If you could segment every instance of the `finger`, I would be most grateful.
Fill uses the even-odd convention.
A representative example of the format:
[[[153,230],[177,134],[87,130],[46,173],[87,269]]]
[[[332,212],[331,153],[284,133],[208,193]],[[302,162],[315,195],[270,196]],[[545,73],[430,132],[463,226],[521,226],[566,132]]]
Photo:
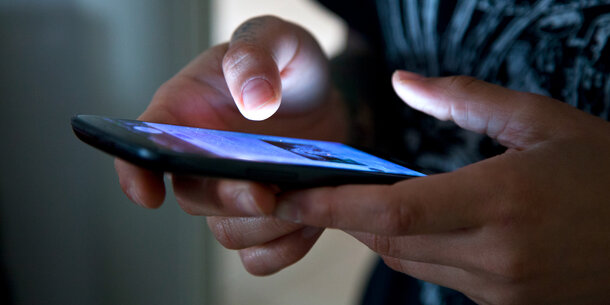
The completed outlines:
[[[217,216],[261,216],[269,214],[275,209],[275,194],[279,191],[276,187],[262,183],[236,180],[207,178],[196,176],[176,175],[175,173],[172,177],[172,182],[176,199],[183,210],[189,214],[194,215]]]
[[[209,227],[216,238],[225,248],[237,250],[264,244],[283,236],[290,234],[303,228],[303,225],[296,224],[280,220],[274,217],[208,217],[207,222]]]
[[[150,208],[156,208],[162,205],[165,195],[165,188],[163,180],[163,173],[154,172],[143,169],[120,159],[115,159],[115,169],[119,177],[119,183],[124,193],[135,203],[143,207]]]
[[[114,163],[116,172],[119,178],[119,182],[124,193],[134,202],[143,207],[150,208],[156,208],[162,205],[165,197],[165,187],[163,179],[163,173],[151,171],[127,162],[121,159],[116,158]],[[153,98],[153,104],[138,118],[141,120],[163,123],[175,123],[175,119],[169,112],[160,110],[158,105]]]
[[[458,76],[438,78],[426,78],[413,73],[398,70],[393,76],[393,85],[398,95],[410,106],[442,120],[451,120],[461,127],[476,132],[485,134],[497,140],[503,145],[509,148],[523,149],[550,138],[558,133],[556,129],[569,130],[574,124],[574,119],[565,113],[572,108],[564,104],[544,96],[515,91],[465,76]]]
[[[233,34],[229,48],[224,57],[222,66],[229,90],[240,112],[247,118],[253,120],[266,120],[278,110],[283,95],[289,95],[294,105],[286,105],[287,108],[296,107],[300,108],[307,107],[306,101],[314,101],[321,100],[322,96],[315,96],[328,91],[324,89],[328,87],[328,72],[324,70],[326,66],[323,53],[311,35],[301,28],[293,24],[272,16],[265,16],[251,19],[242,24]]]
[[[480,230],[473,229],[471,230],[458,230],[453,232],[438,234],[430,234],[410,236],[399,236],[397,237],[358,232],[347,232],[379,255],[417,262],[457,267],[469,271],[481,271],[481,264],[486,258],[481,255],[473,255],[482,246]]]
[[[407,235],[444,232],[482,226],[496,205],[485,204],[492,201],[502,205],[502,199],[498,197],[507,186],[503,181],[507,178],[497,173],[503,173],[500,158],[487,160],[461,169],[454,172],[406,180],[392,185],[346,185],[335,187],[327,187],[288,192],[280,196],[275,214],[282,219],[319,227],[329,227],[347,230],[374,233],[385,235]],[[508,154],[501,158],[511,158]]]
[[[305,256],[305,255],[315,243],[322,233],[323,229],[312,227],[306,227],[261,246],[250,247],[239,251],[242,262],[247,271],[254,275],[269,275],[274,273],[293,264]]]
[[[194,59],[178,73],[162,85],[155,93],[151,102],[144,112],[138,119],[143,121],[218,129],[229,129],[228,124],[243,118],[233,106],[232,100],[221,69],[223,56],[228,48],[228,42],[208,49]]]

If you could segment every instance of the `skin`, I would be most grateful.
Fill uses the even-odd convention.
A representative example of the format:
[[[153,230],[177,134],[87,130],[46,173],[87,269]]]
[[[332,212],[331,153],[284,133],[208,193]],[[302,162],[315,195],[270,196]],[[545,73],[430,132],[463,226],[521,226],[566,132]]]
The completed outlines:
[[[486,134],[508,148],[507,153],[465,167],[453,172],[408,180],[391,185],[350,185],[283,192],[276,187],[250,182],[174,176],[172,180],[178,201],[184,210],[193,215],[206,215],[212,232],[225,247],[238,250],[246,269],[256,275],[272,274],[305,256],[325,227],[344,230],[379,254],[391,268],[418,278],[459,290],[480,304],[600,304],[610,299],[610,201],[610,123],[544,96],[513,91],[467,77],[426,78],[404,71],[397,71],[392,80],[395,90],[408,106],[443,120],[452,120],[464,129]],[[346,138],[345,111],[333,90],[310,79],[328,79],[327,63],[311,36],[298,27],[271,16],[248,21],[237,30],[230,44],[218,46],[205,52],[160,89],[141,119],[197,126],[339,140]],[[116,166],[122,187],[131,199],[146,207],[158,207],[163,199],[162,174],[145,171],[118,160]],[[272,98],[259,98],[261,108],[244,106],[244,85],[258,77],[272,86]],[[268,119],[257,123],[243,119],[242,115],[252,119]]]
[[[149,106],[139,119],[147,121],[210,128],[326,140],[346,141],[349,123],[346,110],[338,94],[330,87],[328,61],[316,41],[304,29],[275,17],[263,16],[246,21],[235,32],[230,42],[213,47],[200,55],[158,89]],[[323,230],[292,223],[270,216],[275,208],[277,187],[254,182],[172,175],[171,180],[177,200],[183,210],[192,215],[205,215],[212,231],[224,247],[238,250],[247,270],[256,275],[271,274],[297,261],[307,253]],[[115,165],[121,187],[130,200],[145,208],[158,208],[166,197],[162,173],[151,172],[117,159]],[[251,107],[244,106],[244,90],[250,82],[263,80],[262,95],[251,89]],[[271,86],[271,94],[265,95],[265,83]]]

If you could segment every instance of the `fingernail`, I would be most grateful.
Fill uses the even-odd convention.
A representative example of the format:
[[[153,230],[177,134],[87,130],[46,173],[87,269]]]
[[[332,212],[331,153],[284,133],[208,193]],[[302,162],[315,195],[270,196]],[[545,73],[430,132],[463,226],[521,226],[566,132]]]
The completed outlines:
[[[394,73],[394,77],[398,79],[399,80],[422,80],[427,78],[419,74],[407,71],[402,70],[398,70]]]
[[[236,202],[239,207],[241,210],[249,215],[254,216],[260,216],[265,214],[260,210],[260,209],[256,203],[251,193],[247,191],[240,191],[236,198]]]
[[[302,222],[300,213],[296,204],[294,204],[288,201],[281,201],[276,209],[275,215],[279,218],[285,220],[296,223],[300,223]]]
[[[263,107],[275,98],[275,93],[270,83],[262,78],[255,78],[247,82],[242,91],[242,98],[244,105],[244,109],[248,111],[254,111],[259,109]]]
[[[312,227],[305,227],[301,232],[303,238],[306,239],[310,239],[314,237],[320,233],[323,229],[322,228]]]

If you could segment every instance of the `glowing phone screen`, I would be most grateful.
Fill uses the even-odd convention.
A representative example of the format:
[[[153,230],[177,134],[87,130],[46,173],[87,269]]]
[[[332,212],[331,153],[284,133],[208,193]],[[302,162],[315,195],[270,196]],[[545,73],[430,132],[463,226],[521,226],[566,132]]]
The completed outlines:
[[[406,175],[413,176],[426,176],[421,173],[364,152],[340,143],[261,135],[196,128],[145,122],[133,123],[135,121],[117,120],[122,126],[131,128],[139,134],[144,134],[151,140],[161,146],[177,148],[175,140],[168,141],[167,135],[188,143],[215,157],[262,162],[283,164],[304,165],[333,168]],[[174,145],[167,145],[170,141]]]

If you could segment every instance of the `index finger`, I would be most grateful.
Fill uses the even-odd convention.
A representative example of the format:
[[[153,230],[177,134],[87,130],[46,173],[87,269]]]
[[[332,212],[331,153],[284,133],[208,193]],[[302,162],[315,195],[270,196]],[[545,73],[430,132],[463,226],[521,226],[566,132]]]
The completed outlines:
[[[463,168],[454,172],[411,179],[391,185],[350,185],[310,189],[288,193],[279,198],[275,214],[283,219],[318,227],[326,227],[385,235],[406,235],[436,233],[476,227],[482,225],[492,207],[486,204],[502,193],[500,189],[506,187],[501,178],[489,177],[489,173],[502,173],[494,170],[496,158],[511,158],[507,154]]]
[[[257,121],[267,119],[278,110],[283,96],[292,102],[281,107],[291,110],[311,107],[312,102],[319,102],[324,98],[330,84],[325,55],[313,37],[301,27],[273,16],[261,16],[246,21],[237,28],[232,37],[227,51],[223,59],[222,66],[229,90],[238,108],[244,117]]]
[[[118,176],[121,188],[130,200],[143,207],[150,208],[157,208],[162,205],[165,197],[165,184],[163,180],[163,173],[149,170],[132,164],[119,158],[115,158],[114,166]],[[170,116],[168,112],[155,110],[156,105],[148,108],[138,119],[163,123],[175,123],[174,118]]]
[[[179,73],[160,87],[149,106],[138,118],[140,120],[159,123],[223,128],[223,118],[219,118],[214,110],[214,105],[204,101],[223,101],[229,98],[223,96],[223,92],[212,88],[201,81],[196,81],[195,70],[204,70],[210,62],[220,63],[222,56],[227,48],[227,44],[214,47],[200,55]],[[129,163],[117,158],[115,162],[115,167],[122,190],[131,200],[141,206],[149,208],[156,208],[162,205],[165,195],[165,187],[163,179],[163,173],[151,171]],[[215,82],[220,86],[225,85],[224,80],[211,78],[206,82]]]
[[[257,182],[238,180],[207,178],[195,176],[188,176],[172,174],[172,183],[176,199],[183,210],[192,215],[219,216],[261,216],[270,214],[275,209],[275,194],[280,190],[275,186]]]

